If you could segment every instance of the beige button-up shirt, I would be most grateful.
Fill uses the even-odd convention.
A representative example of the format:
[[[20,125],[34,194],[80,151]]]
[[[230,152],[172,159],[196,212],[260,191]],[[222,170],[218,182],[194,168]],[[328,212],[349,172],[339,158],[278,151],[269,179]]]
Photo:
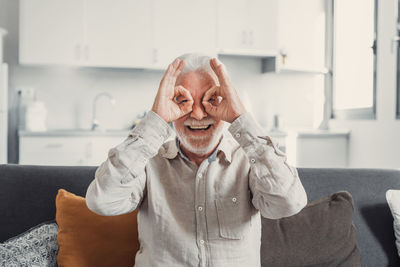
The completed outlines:
[[[140,248],[136,255],[135,266],[159,266],[212,267],[227,266],[231,267],[260,266],[261,224],[260,215],[269,218],[278,218],[292,215],[300,211],[307,203],[307,197],[298,175],[297,169],[288,165],[285,154],[279,150],[275,142],[265,135],[249,113],[245,113],[235,120],[224,133],[217,150],[199,166],[188,160],[178,148],[176,140],[167,141],[174,134],[174,130],[160,117],[151,110],[142,121],[130,133],[125,141],[109,151],[108,158],[96,171],[95,178],[88,188],[86,196],[87,206],[96,213],[108,216],[127,213],[139,208],[138,220]]]

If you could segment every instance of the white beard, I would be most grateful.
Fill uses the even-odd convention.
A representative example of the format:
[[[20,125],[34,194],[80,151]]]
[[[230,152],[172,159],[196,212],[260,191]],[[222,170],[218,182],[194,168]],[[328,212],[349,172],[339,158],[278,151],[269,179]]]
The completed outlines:
[[[211,139],[207,145],[205,146],[197,146],[192,143],[197,141],[201,142],[210,137],[208,136],[188,136],[183,133],[176,130],[176,133],[183,147],[192,153],[201,156],[205,155],[211,152],[217,145],[219,143],[222,136],[224,127],[223,126],[223,125],[215,129],[215,131],[211,137]],[[192,142],[189,141],[191,140]]]

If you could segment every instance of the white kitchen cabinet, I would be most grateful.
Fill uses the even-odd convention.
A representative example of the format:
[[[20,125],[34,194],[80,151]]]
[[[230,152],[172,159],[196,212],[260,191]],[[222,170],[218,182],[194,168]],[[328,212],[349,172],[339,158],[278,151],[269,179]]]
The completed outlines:
[[[145,67],[152,63],[152,34],[151,30],[152,26],[152,1],[127,0],[22,0],[20,6],[20,64],[54,64],[88,66],[105,67]]]
[[[278,0],[217,0],[218,6],[217,11],[218,45],[219,51],[225,54],[229,53],[234,54],[233,50],[238,54],[242,53],[245,54],[249,53],[254,55],[254,52],[261,54],[272,53],[277,50],[278,40]]]
[[[172,62],[174,58],[182,54],[192,52],[199,52],[216,55],[216,4],[215,0],[205,0],[201,1],[193,0],[154,0],[154,53],[153,62],[155,67],[165,67]]]
[[[65,135],[51,136],[47,136],[44,134],[40,134],[36,135],[26,135],[20,136],[19,151],[19,164],[40,165],[58,165],[73,166],[88,165],[97,166],[107,159],[108,151],[123,141],[127,137],[121,136],[71,136]]]
[[[327,4],[331,1],[321,0],[309,0],[305,1],[291,0],[279,0],[279,16],[278,24],[279,36],[278,47],[279,51],[282,55],[279,61],[279,68],[283,70],[326,73],[325,64],[325,36],[326,28]]]
[[[85,60],[83,64],[91,66],[118,67],[138,67],[149,66],[152,62],[152,31],[147,29],[151,29],[153,24],[152,7],[152,1],[130,0],[85,0],[85,42],[83,52]]]
[[[83,29],[84,31],[83,22],[84,0],[21,0],[20,5],[20,29],[19,52],[20,62],[24,64],[61,64],[78,65],[81,57],[81,48],[84,36]]]
[[[287,154],[289,163],[297,167],[320,168],[344,168],[348,167],[348,161],[349,155],[348,155],[350,131],[345,129],[339,130],[316,130],[312,129],[310,130],[301,130],[289,131],[287,141]]]
[[[178,55],[191,52],[200,52],[216,55],[216,0],[197,1],[193,0],[153,0],[149,1],[129,0],[22,0],[20,22],[21,27],[20,40],[20,63],[25,64],[57,64],[102,67],[164,68]]]
[[[284,71],[328,72],[324,68],[326,12],[328,7],[325,0],[310,0],[306,1],[290,0],[152,0],[146,1],[130,0],[20,0],[20,63],[25,64],[55,64],[102,67],[119,67],[164,69],[176,56],[190,52],[202,52],[210,54],[257,57],[263,59],[263,72]]]

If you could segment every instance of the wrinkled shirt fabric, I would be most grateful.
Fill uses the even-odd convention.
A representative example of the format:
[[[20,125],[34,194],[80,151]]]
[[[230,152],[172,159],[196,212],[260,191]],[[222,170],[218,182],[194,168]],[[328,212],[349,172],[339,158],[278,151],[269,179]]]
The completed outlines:
[[[225,130],[218,146],[212,155],[198,166],[189,160],[181,151],[173,129],[160,117],[150,110],[145,117],[129,134],[126,140],[109,151],[107,160],[96,169],[95,178],[89,186],[86,195],[87,206],[96,213],[107,216],[129,213],[139,208],[138,225],[140,248],[136,255],[135,267],[172,266],[201,267],[244,266],[254,267],[260,266],[261,222],[260,216],[273,219],[290,216],[299,212],[307,204],[307,197],[298,175],[297,169],[287,163],[285,154],[278,147],[276,141],[265,135],[250,113],[242,114]]]

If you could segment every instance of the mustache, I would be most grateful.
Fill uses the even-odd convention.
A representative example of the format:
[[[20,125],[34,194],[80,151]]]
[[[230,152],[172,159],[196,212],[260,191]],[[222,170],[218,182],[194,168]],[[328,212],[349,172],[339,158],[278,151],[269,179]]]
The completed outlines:
[[[189,118],[182,123],[186,126],[207,126],[211,124],[215,124],[217,122],[213,119],[209,118],[203,119],[199,121],[200,120],[191,119],[193,118]]]

